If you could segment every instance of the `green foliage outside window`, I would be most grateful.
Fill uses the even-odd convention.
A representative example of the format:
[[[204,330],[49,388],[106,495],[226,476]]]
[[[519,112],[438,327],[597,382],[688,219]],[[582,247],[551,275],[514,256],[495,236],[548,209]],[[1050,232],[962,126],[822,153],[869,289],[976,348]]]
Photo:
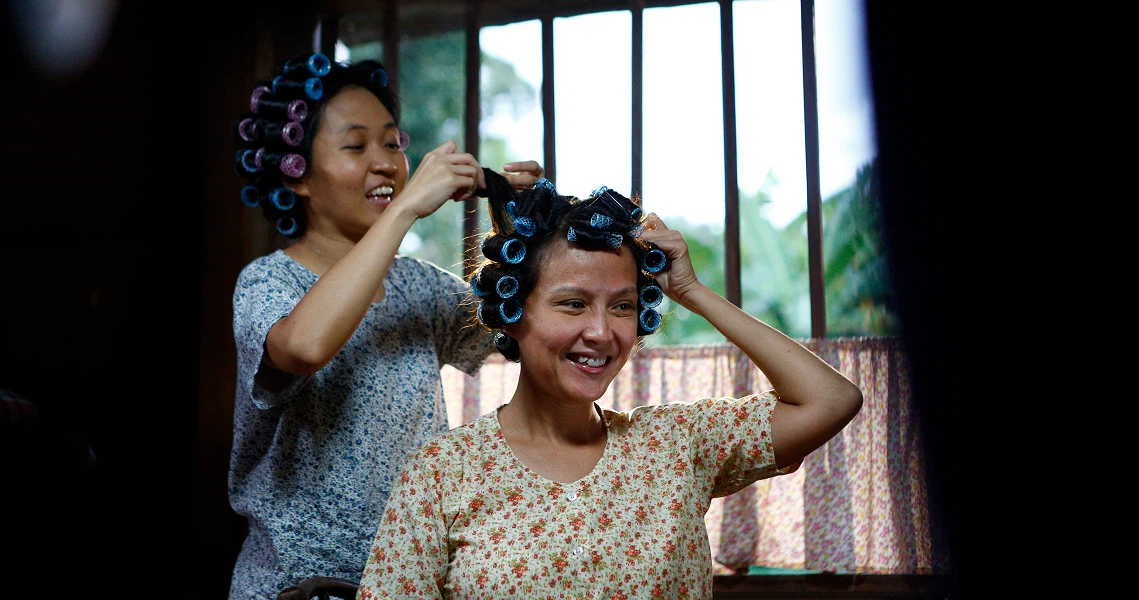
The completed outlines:
[[[822,201],[824,274],[828,336],[893,335],[900,333],[880,221],[877,180],[873,161],[860,168],[852,185]],[[763,185],[756,194],[740,195],[741,290],[744,310],[792,337],[805,338],[810,336],[810,301],[805,213],[779,229],[762,216],[762,206],[771,201]],[[401,126],[412,136],[408,154],[413,171],[426,153],[448,140],[455,140],[463,148],[465,33],[458,32],[403,41],[400,48],[400,94],[403,107]],[[451,202],[430,217],[417,221],[405,241],[404,251],[462,275],[462,204]],[[513,65],[483,53],[481,107],[485,116],[504,105],[519,113],[532,107],[538,92],[515,72]],[[669,226],[685,233],[695,269],[705,284],[718,292],[725,293],[723,226],[691,223],[680,217],[665,217]],[[724,338],[703,319],[673,304],[666,304],[662,334],[646,337],[646,345],[723,343]],[[484,136],[480,141],[479,162],[499,170],[504,162],[536,158],[512,156],[504,139]],[[382,58],[382,44],[375,42],[350,48],[351,59]],[[479,214],[482,230],[488,229],[484,202]]]

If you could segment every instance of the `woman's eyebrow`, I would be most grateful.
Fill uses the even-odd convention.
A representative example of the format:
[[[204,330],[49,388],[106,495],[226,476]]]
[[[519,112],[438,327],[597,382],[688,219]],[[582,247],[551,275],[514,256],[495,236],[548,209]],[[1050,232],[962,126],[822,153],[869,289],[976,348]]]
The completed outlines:
[[[582,288],[572,285],[564,285],[551,290],[551,295],[560,294],[574,294],[585,295],[589,293]],[[637,289],[635,286],[631,286],[616,292],[616,295],[620,296],[625,295],[637,295]]]
[[[369,130],[369,127],[363,124],[355,123],[350,123],[341,128],[340,133],[345,133],[356,130],[361,130],[365,131]],[[388,130],[397,128],[396,122],[392,121],[385,124],[382,128],[384,130]]]

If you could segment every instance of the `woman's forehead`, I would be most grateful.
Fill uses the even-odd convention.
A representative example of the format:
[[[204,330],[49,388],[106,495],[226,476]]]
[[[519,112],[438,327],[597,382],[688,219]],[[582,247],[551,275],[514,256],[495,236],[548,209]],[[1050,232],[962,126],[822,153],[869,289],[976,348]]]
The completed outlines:
[[[566,284],[607,284],[606,287],[622,288],[635,285],[637,277],[636,264],[631,250],[623,245],[616,249],[586,249],[562,240],[552,242],[540,266],[538,286],[550,288],[560,287]]]

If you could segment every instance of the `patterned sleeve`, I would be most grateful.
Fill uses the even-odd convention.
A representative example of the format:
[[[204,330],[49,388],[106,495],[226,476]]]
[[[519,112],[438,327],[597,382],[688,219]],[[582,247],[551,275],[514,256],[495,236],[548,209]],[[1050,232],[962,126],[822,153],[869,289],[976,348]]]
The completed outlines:
[[[298,283],[283,271],[267,266],[263,262],[255,261],[243,269],[238,278],[233,299],[234,319],[233,323],[238,362],[237,385],[238,398],[250,399],[260,409],[265,410],[288,400],[311,376],[289,376],[288,383],[285,388],[274,393],[264,388],[255,378],[261,366],[267,334],[275,323],[289,314],[305,293]]]
[[[450,473],[452,454],[442,450],[441,440],[437,438],[422,446],[412,458],[390,495],[365,566],[356,600],[420,598],[441,598],[446,580],[448,565],[447,519],[444,499],[448,493],[459,493],[453,488],[459,484]]]
[[[486,331],[472,318],[470,307],[474,306],[474,301],[468,284],[460,278],[449,272],[432,265],[438,284],[432,287],[435,291],[435,342],[441,368],[446,363],[469,375],[474,376],[484,360],[494,349],[491,332]]]
[[[759,480],[795,471],[797,464],[781,470],[776,466],[771,433],[771,417],[778,398],[770,391],[737,399],[733,398],[704,399],[690,404],[683,404],[677,415],[678,422],[683,420],[692,443],[691,450],[692,462],[698,478],[710,482],[711,498],[727,496]]]

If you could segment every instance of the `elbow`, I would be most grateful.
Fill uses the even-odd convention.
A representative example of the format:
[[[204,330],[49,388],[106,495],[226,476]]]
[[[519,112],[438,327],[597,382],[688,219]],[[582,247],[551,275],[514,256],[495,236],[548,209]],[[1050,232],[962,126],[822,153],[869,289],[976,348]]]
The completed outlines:
[[[863,394],[860,388],[853,384],[850,384],[847,391],[841,397],[838,404],[844,408],[846,417],[845,422],[848,423],[855,418],[862,408],[864,400]]]
[[[329,363],[335,355],[335,352],[330,352],[323,348],[319,344],[306,342],[305,340],[290,339],[283,346],[280,359],[274,354],[272,358],[274,365],[280,370],[297,375],[311,375],[316,373]]]

